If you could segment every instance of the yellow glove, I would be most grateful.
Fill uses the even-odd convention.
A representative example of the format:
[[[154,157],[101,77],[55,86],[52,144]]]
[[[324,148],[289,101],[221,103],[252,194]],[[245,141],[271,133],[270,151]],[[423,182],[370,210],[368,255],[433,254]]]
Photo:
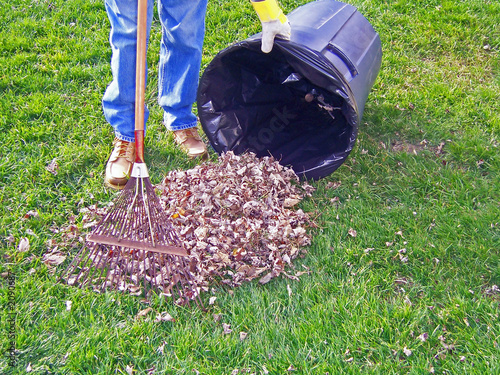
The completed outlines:
[[[252,0],[252,4],[260,19],[262,24],[262,44],[261,48],[264,53],[269,53],[272,49],[275,37],[278,36],[283,39],[290,40],[291,30],[287,17],[283,13],[276,0]]]

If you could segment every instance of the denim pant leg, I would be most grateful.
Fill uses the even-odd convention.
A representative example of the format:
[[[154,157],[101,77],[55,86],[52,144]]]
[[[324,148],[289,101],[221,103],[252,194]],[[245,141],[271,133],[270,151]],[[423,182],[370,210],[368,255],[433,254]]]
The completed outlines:
[[[168,129],[174,131],[194,127],[197,123],[196,117],[192,112],[192,106],[196,99],[200,68],[205,27],[205,17],[207,5],[207,0],[158,0],[159,17],[162,27],[162,39],[160,49],[159,74],[159,95],[158,100],[159,104],[164,110],[164,122]]]
[[[137,1],[125,0],[104,0],[111,27],[109,39],[112,51],[111,68],[113,79],[111,83],[107,88],[102,101],[104,115],[106,119],[114,129],[117,138],[130,142],[134,142],[135,94],[137,19]],[[148,33],[148,41],[151,27],[153,11],[153,0],[148,0]],[[148,117],[148,111],[145,107],[145,122]]]

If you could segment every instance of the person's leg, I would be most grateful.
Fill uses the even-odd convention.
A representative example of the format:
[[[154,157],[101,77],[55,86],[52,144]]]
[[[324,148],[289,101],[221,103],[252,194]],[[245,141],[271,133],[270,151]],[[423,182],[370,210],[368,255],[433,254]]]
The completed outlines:
[[[197,123],[196,117],[192,112],[192,106],[196,99],[196,93],[198,84],[202,53],[205,25],[205,19],[207,0],[159,0],[158,6],[160,21],[162,25],[162,39],[160,49],[159,76],[159,104],[164,110],[164,121],[168,130],[175,131],[196,127]]]
[[[135,85],[137,22],[137,1],[123,0],[105,0],[105,5],[111,27],[109,40],[112,52],[111,65],[113,80],[107,88],[102,101],[104,115],[106,119],[114,129],[116,137],[121,140],[134,143],[135,93]],[[153,11],[153,0],[148,0],[148,40],[151,27]],[[148,111],[145,107],[145,122],[148,117]]]
[[[124,187],[130,175],[135,158],[134,132],[135,124],[135,83],[137,32],[137,1],[123,0],[104,0],[111,27],[109,40],[112,52],[111,67],[113,78],[103,97],[102,103],[104,115],[114,130],[116,139],[113,143],[113,150],[106,166],[105,184],[113,189],[120,189]],[[153,0],[148,0],[148,39],[152,20]],[[145,107],[145,121],[148,117],[148,111]]]

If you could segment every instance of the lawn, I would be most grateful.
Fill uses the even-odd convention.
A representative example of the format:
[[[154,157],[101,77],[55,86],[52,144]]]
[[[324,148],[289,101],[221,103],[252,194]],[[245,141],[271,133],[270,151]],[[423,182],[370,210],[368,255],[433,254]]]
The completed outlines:
[[[101,112],[101,98],[110,79],[109,27],[103,0],[0,0],[0,193],[1,299],[0,372],[4,374],[186,374],[500,374],[500,18],[500,2],[492,0],[446,1],[442,0],[412,1],[350,0],[379,32],[384,53],[380,73],[367,101],[356,145],[346,162],[330,176],[310,184],[317,190],[299,205],[304,211],[317,213],[317,228],[311,228],[312,242],[305,256],[294,263],[297,269],[311,271],[297,281],[279,277],[264,285],[253,282],[232,290],[215,284],[209,295],[217,298],[206,312],[194,307],[180,307],[160,298],[144,299],[113,292],[98,294],[56,283],[57,270],[44,264],[41,256],[73,226],[81,226],[82,208],[94,205],[103,207],[117,196],[103,185],[104,170],[114,137]],[[192,168],[195,164],[178,150],[162,124],[162,113],[156,104],[157,63],[160,35],[159,22],[155,17],[148,55],[150,74],[147,102],[151,111],[145,152],[153,183],[157,184],[169,170]],[[209,2],[203,69],[221,49],[260,31],[260,24],[248,1],[224,0]],[[286,13],[308,1],[280,0]],[[168,312],[173,319],[155,322],[156,313]],[[13,344],[15,363],[8,356]],[[151,307],[143,317],[138,313]]]

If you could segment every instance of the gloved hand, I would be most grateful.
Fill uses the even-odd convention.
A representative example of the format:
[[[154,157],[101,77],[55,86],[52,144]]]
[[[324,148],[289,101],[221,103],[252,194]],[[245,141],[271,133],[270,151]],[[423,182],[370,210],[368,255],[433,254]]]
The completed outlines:
[[[283,39],[290,40],[291,28],[287,18],[283,13],[276,0],[261,0],[263,1],[253,0],[252,4],[260,19],[262,24],[262,43],[261,50],[265,53],[269,53],[272,49],[275,37],[278,36]]]

